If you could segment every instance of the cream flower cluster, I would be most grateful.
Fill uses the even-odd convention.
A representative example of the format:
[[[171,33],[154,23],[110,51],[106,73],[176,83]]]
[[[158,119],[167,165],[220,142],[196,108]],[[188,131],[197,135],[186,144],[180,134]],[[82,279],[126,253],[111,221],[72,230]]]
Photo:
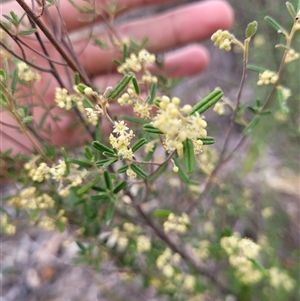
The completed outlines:
[[[25,82],[40,81],[41,77],[39,73],[34,72],[30,66],[29,66],[24,62],[19,62],[17,63],[18,73],[18,77],[22,80],[27,81]]]
[[[57,216],[51,217],[47,215],[44,215],[40,217],[36,220],[32,221],[32,224],[34,224],[38,226],[43,228],[48,231],[53,231],[56,229],[56,225],[57,221],[60,221],[60,223],[65,224],[67,223],[68,219],[64,216],[65,212],[62,208],[61,211],[60,209],[56,215]]]
[[[9,235],[14,235],[16,231],[16,226],[11,223],[10,222],[7,215],[2,213],[0,216],[0,226],[1,232],[6,234]]]
[[[299,53],[298,53],[293,49],[289,49],[286,55],[285,59],[285,63],[289,63],[293,61],[298,59],[299,57]]]
[[[215,46],[219,47],[221,50],[230,51],[231,49],[231,45],[234,39],[234,37],[230,32],[226,30],[222,31],[223,30],[218,30],[211,36],[211,40],[213,41]]]
[[[133,153],[131,148],[130,147],[130,143],[133,137],[135,136],[132,130],[129,130],[129,129],[126,124],[123,120],[122,120],[118,122],[114,122],[113,132],[111,133],[109,137],[109,141],[112,147],[118,152],[118,156],[122,159],[132,160],[133,158]]]
[[[141,254],[150,250],[151,248],[151,239],[145,235],[141,234],[142,231],[140,227],[128,222],[123,225],[123,229],[121,230],[117,227],[113,229],[108,238],[107,243],[106,243],[108,247],[112,247],[117,246],[118,250],[123,250],[127,248],[130,239],[136,240],[136,249],[139,254]],[[106,238],[106,235],[102,236]]]
[[[72,107],[72,99],[70,95],[68,93],[67,89],[63,88],[61,88],[57,87],[55,90],[55,95],[54,100],[58,107],[59,107],[66,110],[70,110]]]
[[[180,216],[176,216],[172,213],[170,213],[168,217],[167,221],[164,222],[163,227],[165,232],[167,233],[173,231],[180,233],[185,233],[190,222],[188,215],[186,213],[182,213],[182,215]]]
[[[269,269],[269,273],[270,281],[271,286],[275,288],[276,289],[282,288],[286,291],[288,292],[292,290],[295,286],[295,281],[287,274],[282,270],[279,269],[275,267]]]
[[[259,79],[257,83],[257,85],[262,85],[275,84],[278,79],[278,74],[274,72],[269,70],[265,70],[264,72],[260,73],[259,74]]]
[[[181,108],[179,107],[180,103],[180,99],[174,96],[171,100],[168,96],[163,96],[159,104],[159,110],[153,119],[152,124],[155,128],[159,129],[165,136],[164,147],[169,152],[176,150],[179,156],[183,156],[183,142],[188,138],[193,141],[194,149],[195,154],[201,153],[203,142],[198,138],[203,138],[207,136],[207,133],[205,129],[207,125],[206,121],[198,114],[188,115],[192,108],[190,105],[185,105]]]
[[[250,284],[255,283],[261,280],[262,276],[261,272],[254,268],[253,264],[250,259],[255,259],[259,256],[260,246],[256,244],[252,241],[246,238],[240,239],[239,235],[234,235],[229,237],[223,237],[220,242],[221,246],[225,251],[229,257],[229,262],[236,270],[237,277],[245,284]]]
[[[290,89],[282,86],[280,85],[279,85],[276,87],[278,91],[279,89],[282,93],[284,100],[287,100],[292,94]]]
[[[130,54],[130,57],[126,59],[124,63],[117,68],[118,73],[123,73],[127,70],[131,70],[136,72],[140,72],[145,66],[146,68],[146,64],[153,63],[154,63],[156,59],[154,54],[150,54],[146,49],[143,49],[139,51],[138,55],[134,54],[135,53]]]
[[[37,208],[42,209],[46,209],[53,208],[55,204],[55,202],[52,197],[45,193],[39,196],[37,196],[36,191],[36,187],[30,187],[23,189],[18,195],[13,197],[9,200],[8,204],[12,206],[24,209],[28,209],[32,210]]]
[[[28,172],[29,177],[31,177],[33,181],[40,182],[51,178],[56,181],[61,182],[58,189],[59,195],[64,197],[70,194],[70,187],[75,187],[79,186],[82,182],[87,173],[86,169],[79,170],[77,165],[71,164],[70,167],[70,174],[66,177],[64,176],[66,171],[66,164],[64,160],[59,160],[57,164],[49,168],[46,163],[42,162],[37,165],[36,161],[39,160],[39,157],[34,157],[30,162],[25,163],[24,167]],[[68,186],[63,186],[63,182],[69,182]]]
[[[167,248],[166,248],[162,254],[156,259],[156,265],[158,268],[158,269],[162,271],[163,275],[167,277],[168,278],[173,277],[175,273],[175,270],[173,266],[179,264],[181,260],[181,256],[177,253],[173,254],[172,253],[171,249]]]

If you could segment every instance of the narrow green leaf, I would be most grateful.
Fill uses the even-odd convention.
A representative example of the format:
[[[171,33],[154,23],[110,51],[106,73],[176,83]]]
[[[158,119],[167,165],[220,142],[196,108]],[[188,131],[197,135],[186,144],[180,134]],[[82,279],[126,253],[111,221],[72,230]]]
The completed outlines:
[[[153,126],[149,123],[143,125],[143,130],[146,132],[154,134],[163,134],[163,132],[162,132],[158,129]]]
[[[254,108],[250,106],[247,106],[247,108],[251,113],[256,114],[257,114],[257,110]]]
[[[219,101],[223,96],[223,91],[220,89],[216,89],[213,91],[202,100],[195,105],[192,109],[189,115],[192,115],[196,113],[202,114],[204,112]]]
[[[132,147],[132,149],[133,153],[137,151],[139,148],[148,143],[148,141],[144,138],[142,138],[138,140]]]
[[[104,179],[106,186],[109,191],[112,190],[112,181],[109,173],[106,169],[104,172]]]
[[[16,87],[18,80],[18,68],[15,68],[12,75],[12,81],[11,86],[12,96],[15,93]]]
[[[38,31],[37,30],[37,29],[32,28],[30,29],[22,31],[19,31],[18,34],[22,36],[30,35]]]
[[[22,121],[25,123],[28,123],[34,120],[34,117],[32,116],[26,116],[25,119],[24,117]]]
[[[76,241],[76,243],[78,246],[82,251],[86,251],[86,246],[85,248],[84,244],[79,241]]]
[[[141,94],[140,93],[140,90],[139,85],[135,76],[134,78],[133,76],[132,80],[132,84],[133,82],[134,89],[137,95]]]
[[[126,172],[129,166],[127,165],[125,165],[121,167],[117,170],[118,173],[122,173]]]
[[[110,93],[108,96],[108,99],[111,100],[116,98],[126,87],[132,79],[133,78],[133,74],[131,73],[127,73],[123,78]]]
[[[0,69],[0,76],[4,78],[2,79],[6,79],[6,75],[4,70],[2,69]]]
[[[210,136],[203,138],[198,138],[199,141],[200,139],[203,143],[203,145],[211,145],[215,143],[215,139],[212,137],[208,137]]]
[[[106,189],[102,187],[98,186],[93,186],[92,189],[99,192],[106,192]]]
[[[92,160],[93,159],[93,155],[89,147],[87,145],[84,149],[84,153],[85,157],[89,160]]]
[[[124,43],[123,46],[123,62],[125,62],[128,56],[128,47],[126,43]]]
[[[98,195],[94,195],[89,198],[93,201],[101,201],[101,203],[108,203],[110,202],[110,198],[108,194],[106,193],[99,193]]]
[[[253,65],[247,64],[247,67],[245,67],[249,70],[261,73],[263,73],[266,69]]]
[[[78,72],[75,72],[74,77],[74,81],[75,85],[79,85],[80,81],[80,77]]]
[[[77,190],[77,194],[79,195],[83,194],[88,191],[94,186],[101,180],[101,176],[99,174],[97,177],[90,182],[79,189]]]
[[[172,212],[172,211],[164,209],[157,209],[153,211],[154,216],[155,216],[159,218],[168,218],[168,217]]]
[[[293,19],[295,19],[296,15],[296,12],[293,6],[290,2],[286,2],[286,6],[289,12]]]
[[[255,116],[252,120],[248,125],[248,126],[245,127],[243,131],[243,135],[245,135],[245,136],[250,134],[255,126],[258,124],[259,120],[259,116]]]
[[[269,16],[265,16],[264,19],[266,21],[274,28],[275,28],[278,33],[278,31],[282,31],[284,30],[282,26],[276,21],[271,17]]]
[[[10,11],[10,16],[11,14],[12,19],[18,23],[19,23],[19,19],[18,16],[13,12],[15,11]]]
[[[152,104],[155,98],[156,94],[157,87],[157,83],[155,82],[154,81],[151,85],[150,91],[150,95],[149,95],[150,97],[148,101],[151,105]]]
[[[64,232],[65,228],[65,225],[60,219],[56,221],[56,226],[59,231],[60,232],[62,232],[60,233]]]
[[[113,190],[113,193],[116,194],[121,191],[125,186],[126,188],[127,182],[128,181],[124,181],[120,182]]]
[[[104,151],[103,154],[105,156],[110,157],[114,157],[117,155],[114,151],[114,154],[110,153],[112,152],[108,152]]]
[[[83,104],[85,108],[93,108],[94,107],[92,103],[89,99],[85,98],[83,100]]]
[[[66,170],[64,176],[65,177],[67,177],[69,175],[70,171],[70,163],[68,159],[69,159],[69,157],[65,149],[65,148],[62,147],[61,150],[62,155],[63,155],[66,166]]]
[[[110,203],[106,216],[106,224],[109,225],[112,219],[114,211],[115,206],[115,202],[113,201],[111,202]]]
[[[254,22],[249,23],[246,29],[245,34],[246,38],[250,38],[255,34],[257,30],[258,24],[256,21],[252,21]]]
[[[84,93],[84,90],[88,87],[84,84],[80,83],[76,86],[80,93]]]
[[[118,61],[120,60],[114,59],[113,61],[117,66],[121,66],[122,64],[122,62]]]
[[[179,165],[179,160],[175,158],[173,158],[173,159],[175,163],[178,168],[178,172],[177,173],[181,179],[185,184],[189,184],[190,183],[190,179],[189,177],[182,168],[180,164]]]
[[[156,181],[160,176],[164,175],[165,171],[167,170],[168,164],[166,163],[162,165],[148,178],[148,180],[151,184],[152,183]]]
[[[95,45],[99,46],[101,49],[107,49],[107,44],[98,38],[97,37],[94,41]]]
[[[193,173],[195,169],[195,163],[196,165],[195,159],[194,148],[192,140],[188,138],[183,143],[183,154],[185,167],[186,171],[189,175]]]
[[[73,163],[80,166],[85,167],[91,167],[94,165],[90,162],[78,159],[72,158],[69,157],[68,160],[68,162]]]
[[[137,165],[133,163],[130,165],[133,171],[140,177],[144,179],[148,179],[146,178],[148,177],[144,170]]]
[[[124,120],[140,124],[144,124],[149,123],[149,122],[150,121],[139,118],[127,115],[123,115],[122,114],[121,119]]]
[[[107,152],[111,154],[111,155],[115,155],[115,152],[111,149],[106,146],[98,141],[94,141],[93,143],[92,141],[92,146],[99,151],[103,153],[103,152]]]

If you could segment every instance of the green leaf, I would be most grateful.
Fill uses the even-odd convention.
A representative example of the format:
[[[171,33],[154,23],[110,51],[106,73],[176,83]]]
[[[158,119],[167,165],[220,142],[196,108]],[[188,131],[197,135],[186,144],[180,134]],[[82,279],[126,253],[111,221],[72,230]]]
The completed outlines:
[[[29,217],[30,220],[33,221],[38,217],[40,210],[40,208],[36,208],[32,210]]]
[[[140,90],[139,85],[135,76],[134,78],[133,76],[132,80],[132,84],[133,82],[134,89],[137,95],[141,94],[140,93]]]
[[[99,174],[95,179],[90,182],[79,189],[77,190],[77,194],[79,195],[83,194],[88,191],[94,186],[101,180],[101,176]]]
[[[106,192],[106,189],[102,187],[98,186],[93,186],[92,189],[99,192]]]
[[[126,43],[124,43],[123,46],[123,62],[125,62],[128,56],[128,47]]]
[[[127,165],[125,165],[121,167],[117,170],[118,173],[122,173],[126,172],[129,166]]]
[[[69,157],[68,160],[68,162],[73,163],[80,166],[85,167],[91,167],[94,165],[90,162],[78,159],[72,158]]]
[[[78,85],[80,82],[80,77],[78,72],[75,72],[74,77],[74,81],[75,85]]]
[[[104,180],[107,188],[110,192],[112,189],[112,181],[109,173],[106,169],[104,172]]]
[[[132,79],[133,78],[133,74],[131,73],[127,73],[123,78],[109,94],[108,97],[109,100],[115,99],[126,87]]]
[[[253,65],[247,64],[247,67],[245,67],[249,70],[254,71],[260,73],[262,73],[267,69],[263,68]]]
[[[248,126],[245,127],[243,131],[243,135],[245,135],[245,136],[250,134],[255,126],[258,124],[259,120],[259,116],[255,116],[252,120],[248,125]]]
[[[109,225],[112,219],[114,211],[115,205],[115,201],[112,201],[109,206],[106,216],[106,224]]]
[[[92,146],[99,151],[103,153],[104,152],[110,153],[113,157],[115,154],[115,152],[114,151],[98,141],[94,141],[93,143],[92,141]]]
[[[34,120],[34,117],[32,116],[27,116],[22,120],[24,123],[28,123]]]
[[[124,181],[120,182],[113,190],[113,193],[116,194],[121,191],[125,186],[126,188],[127,182],[128,181]]]
[[[265,16],[264,19],[266,21],[274,28],[275,28],[277,32],[280,31],[284,31],[283,27],[276,21],[271,17],[269,16]]]
[[[93,108],[94,107],[92,103],[89,99],[85,98],[83,100],[83,104],[85,108]]]
[[[203,143],[203,145],[211,145],[215,143],[215,139],[212,137],[208,137],[210,136],[203,138],[198,138],[199,141],[200,139]]]
[[[86,246],[85,248],[84,243],[83,245],[80,241],[76,241],[76,243],[78,246],[82,251],[86,251]]]
[[[157,87],[157,83],[155,82],[154,81],[151,85],[150,91],[150,95],[148,96],[150,96],[148,100],[149,103],[152,104],[155,98],[156,94]]]
[[[148,141],[144,138],[142,138],[138,140],[132,147],[133,154],[135,152],[144,145],[148,143]]]
[[[18,34],[22,36],[30,35],[38,31],[36,30],[38,29],[32,28],[27,30],[21,31],[19,31]]]
[[[164,209],[157,209],[153,211],[154,216],[155,216],[159,218],[167,218],[172,212],[172,211]]]
[[[189,177],[184,171],[181,167],[180,163],[179,165],[179,160],[175,158],[173,158],[173,159],[175,163],[178,168],[178,172],[177,172],[182,181],[186,184],[189,184],[190,183],[190,179]]]
[[[2,69],[0,69],[0,76],[4,78],[5,79],[6,79],[6,75],[4,70]]]
[[[193,173],[195,169],[195,163],[196,165],[195,158],[193,142],[192,140],[188,138],[183,143],[183,154],[185,167],[186,171],[189,175]]]
[[[149,182],[152,183],[157,180],[160,176],[164,174],[167,169],[168,166],[167,161],[166,163],[160,166],[148,179]]]
[[[127,115],[122,115],[121,118],[122,119],[132,122],[140,124],[145,124],[150,123],[148,122],[150,121],[139,118]]]
[[[257,30],[258,24],[256,21],[252,21],[254,22],[249,23],[246,29],[245,34],[246,38],[250,38],[255,34]]]
[[[65,228],[65,225],[60,219],[56,221],[56,225],[58,230],[60,231],[58,232],[62,232],[60,233],[64,232]]]
[[[69,157],[65,149],[65,148],[62,147],[61,150],[62,155],[63,155],[66,166],[66,170],[64,176],[65,177],[67,177],[69,175],[70,171],[70,163],[68,159],[69,159]]]
[[[144,170],[137,165],[133,163],[130,165],[132,170],[140,177],[144,179],[148,179],[146,178],[148,177]]]
[[[286,6],[289,12],[293,19],[295,19],[296,15],[296,12],[293,6],[290,2],[286,2]]]
[[[12,75],[12,80],[11,87],[12,95],[14,95],[16,88],[16,87],[18,80],[18,68],[15,68]]]
[[[98,38],[97,37],[94,41],[95,45],[99,46],[101,49],[107,49],[107,44]]]
[[[120,60],[114,59],[113,61],[117,66],[121,66],[122,64],[122,62],[118,61]]]
[[[204,112],[219,101],[223,96],[223,92],[222,90],[217,88],[194,106],[191,111],[189,115],[192,115],[196,113],[202,114]]]
[[[247,106],[247,108],[251,113],[256,114],[257,114],[257,110],[254,108],[250,106]]]
[[[158,129],[154,127],[154,126],[149,123],[143,125],[143,130],[146,132],[154,134],[163,134],[163,132],[162,132]]]
[[[99,193],[98,195],[94,195],[89,198],[93,201],[101,201],[101,203],[108,203],[110,202],[110,198],[108,194],[106,193]]]

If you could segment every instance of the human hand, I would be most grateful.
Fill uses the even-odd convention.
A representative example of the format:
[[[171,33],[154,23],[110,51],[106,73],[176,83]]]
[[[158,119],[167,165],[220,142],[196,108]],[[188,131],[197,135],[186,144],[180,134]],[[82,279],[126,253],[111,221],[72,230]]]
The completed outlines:
[[[116,26],[115,30],[120,36],[133,37],[140,40],[148,38],[147,48],[150,52],[159,53],[182,45],[181,49],[167,55],[165,61],[166,72],[172,72],[171,76],[175,77],[192,75],[204,70],[209,62],[209,56],[206,50],[198,44],[190,44],[207,39],[218,29],[225,29],[231,26],[233,19],[232,10],[226,2],[215,0],[211,1],[205,1],[193,4],[185,5],[167,12]],[[93,83],[97,86],[104,88],[109,84],[113,84],[118,77],[112,71],[112,60],[116,53],[112,51],[102,50],[95,46],[87,43],[87,36],[74,42],[75,50],[85,49],[78,57],[88,75],[93,78]],[[68,126],[75,115],[64,115],[59,123],[59,127],[51,120],[52,129],[57,128],[48,138],[60,145],[72,145],[74,141],[78,141],[78,132],[70,130]],[[51,74],[43,73],[41,82],[35,84],[34,89],[37,95],[33,101],[43,99],[47,106],[53,105],[55,89],[58,85]],[[79,21],[81,14],[67,1],[60,1],[60,12],[69,33],[74,33],[85,24]],[[25,151],[15,141],[21,141],[27,148],[32,149],[29,141],[25,141],[23,135],[12,128],[2,127],[2,132],[5,131],[6,135],[2,137],[1,151],[11,148]],[[168,0],[146,0],[119,0],[118,5],[126,5],[126,11],[149,4],[154,4],[172,1]],[[21,17],[23,12],[20,6],[14,1],[2,5],[2,14],[8,14],[11,10]],[[34,64],[42,67],[49,66],[46,60],[29,51],[26,58],[30,61],[35,56]],[[60,56],[52,45],[46,42],[49,57],[55,60],[60,60]],[[59,67],[61,77],[64,83],[68,86],[68,76],[64,71],[64,67]],[[13,119],[5,113],[1,113],[3,122],[14,125]],[[44,113],[44,109],[36,108],[34,114],[35,120],[39,120]],[[30,39],[26,39],[26,43],[36,50],[40,50],[38,43]],[[101,39],[105,39],[109,31],[99,34]],[[51,8],[50,13],[54,19],[57,12]],[[47,91],[42,95],[41,90],[48,84]],[[97,5],[101,6],[105,1],[98,0]],[[8,139],[7,135],[15,140]],[[31,1],[26,2],[31,6]]]

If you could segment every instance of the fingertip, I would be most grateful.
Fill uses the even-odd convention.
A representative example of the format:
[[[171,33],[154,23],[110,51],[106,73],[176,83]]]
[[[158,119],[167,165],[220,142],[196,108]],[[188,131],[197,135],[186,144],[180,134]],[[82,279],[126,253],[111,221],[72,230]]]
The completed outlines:
[[[203,71],[206,69],[209,63],[209,54],[205,47],[195,44],[187,46],[176,51],[172,52],[166,60],[166,69],[170,76],[175,77],[180,77],[191,76]]]
[[[234,19],[234,12],[232,8],[229,3],[223,0],[210,0],[212,1],[207,1],[212,7],[214,11],[217,18],[217,22],[215,23],[219,23],[219,29],[228,29],[233,25]]]

